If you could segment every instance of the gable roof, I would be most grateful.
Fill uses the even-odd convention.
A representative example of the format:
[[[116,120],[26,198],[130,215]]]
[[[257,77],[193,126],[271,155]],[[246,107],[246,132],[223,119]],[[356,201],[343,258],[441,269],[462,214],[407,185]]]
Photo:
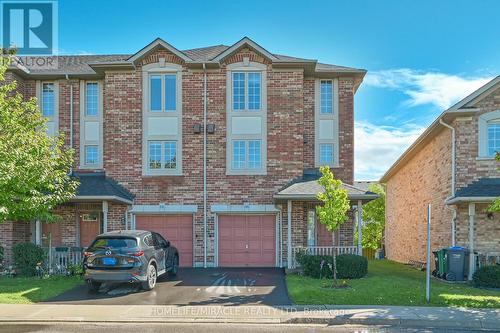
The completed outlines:
[[[403,166],[431,140],[446,127],[442,124],[452,120],[457,116],[471,114],[479,111],[473,107],[475,103],[500,87],[500,75],[499,75],[457,103],[440,114],[440,115],[393,164],[380,179],[380,183],[385,183]]]
[[[264,48],[247,37],[243,37],[242,39],[234,44],[230,47],[223,51],[211,60],[219,62],[228,56],[237,51],[244,46],[248,46],[264,56],[265,57],[270,60],[279,60],[276,56],[265,49]]]
[[[302,176],[294,180],[273,196],[275,199],[294,200],[316,200],[316,194],[324,191],[323,186],[319,184],[318,180],[321,175],[318,169],[305,169]],[[356,187],[347,183],[343,183],[342,186],[347,192],[350,200],[358,200],[369,201],[378,198],[378,194],[362,189]]]
[[[192,59],[184,53],[171,45],[162,39],[157,37],[155,40],[140,50],[129,58],[128,61],[134,62],[140,59],[155,49],[161,47],[166,49],[179,57],[185,61],[192,61]]]

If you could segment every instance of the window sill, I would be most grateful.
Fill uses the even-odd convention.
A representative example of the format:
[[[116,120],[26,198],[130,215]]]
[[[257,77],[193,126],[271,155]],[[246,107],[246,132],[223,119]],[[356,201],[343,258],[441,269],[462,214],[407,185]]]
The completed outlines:
[[[177,171],[175,172],[167,172],[169,173],[164,172],[160,172],[156,173],[146,172],[141,175],[145,178],[160,177],[166,177],[172,176],[176,177],[183,176],[183,175],[182,171]]]
[[[476,157],[476,160],[479,161],[495,161],[495,157]]]
[[[327,165],[325,166],[329,166],[331,168],[340,168],[340,164],[334,164],[332,165]],[[324,164],[317,164],[316,163],[315,168],[319,168],[323,166],[324,166],[326,165]]]
[[[267,171],[265,170],[232,170],[232,169],[226,171],[226,175],[229,176],[263,176],[267,175]]]

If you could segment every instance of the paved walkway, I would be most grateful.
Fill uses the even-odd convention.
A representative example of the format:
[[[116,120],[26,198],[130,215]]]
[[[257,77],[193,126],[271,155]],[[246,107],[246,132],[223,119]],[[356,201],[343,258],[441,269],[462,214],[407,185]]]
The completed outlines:
[[[102,322],[195,323],[243,323],[302,324],[306,323],[325,324],[386,325],[404,327],[432,327],[466,329],[483,329],[500,330],[500,309],[474,309],[423,307],[352,306],[252,306],[248,305],[232,306],[200,306],[104,305],[85,305],[53,304],[18,305],[0,304],[0,322]]]

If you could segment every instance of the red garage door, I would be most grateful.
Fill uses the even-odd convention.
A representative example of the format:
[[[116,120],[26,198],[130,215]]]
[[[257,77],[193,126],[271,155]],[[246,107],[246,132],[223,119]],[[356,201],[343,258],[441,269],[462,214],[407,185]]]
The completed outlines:
[[[180,265],[189,267],[193,265],[193,221],[191,215],[147,215],[149,216],[138,215],[136,218],[136,229],[141,230],[146,230],[158,232],[174,246],[178,249],[180,258]]]
[[[275,266],[276,238],[275,222],[276,218],[274,215],[220,215],[218,219],[218,244],[219,266],[251,266],[256,267]]]

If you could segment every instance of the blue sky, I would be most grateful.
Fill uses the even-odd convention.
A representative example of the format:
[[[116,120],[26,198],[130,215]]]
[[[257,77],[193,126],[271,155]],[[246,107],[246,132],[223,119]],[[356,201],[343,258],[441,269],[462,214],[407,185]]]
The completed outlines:
[[[377,179],[440,112],[500,73],[500,26],[497,21],[500,10],[500,1],[493,0],[461,1],[394,0],[367,1],[291,1],[272,0],[262,1],[138,1],[91,0],[81,1],[59,0],[59,53],[69,54],[78,53],[102,54],[107,53],[134,53],[158,36],[180,49],[185,49],[220,44],[230,45],[247,35],[271,52],[316,59],[322,62],[368,69],[368,74],[355,99],[355,170],[356,179]]]

